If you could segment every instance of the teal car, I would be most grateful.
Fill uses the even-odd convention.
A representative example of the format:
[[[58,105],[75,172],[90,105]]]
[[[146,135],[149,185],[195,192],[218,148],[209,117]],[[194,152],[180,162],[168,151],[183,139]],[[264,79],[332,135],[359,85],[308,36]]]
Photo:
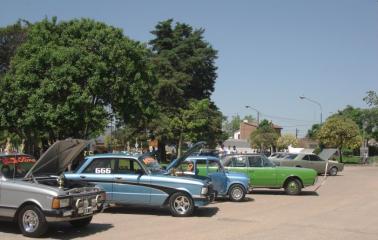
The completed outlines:
[[[252,188],[268,188],[277,189],[284,188],[286,193],[290,195],[297,195],[301,193],[302,188],[309,186],[314,185],[317,179],[317,172],[313,169],[289,167],[278,167],[273,162],[263,155],[257,154],[238,154],[234,155],[226,155],[221,160],[224,167],[228,170],[234,172],[242,172],[250,177]]]

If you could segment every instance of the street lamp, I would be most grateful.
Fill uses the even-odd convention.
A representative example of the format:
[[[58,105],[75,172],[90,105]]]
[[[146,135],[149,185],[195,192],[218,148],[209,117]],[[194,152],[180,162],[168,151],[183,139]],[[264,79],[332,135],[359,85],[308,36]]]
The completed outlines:
[[[260,111],[255,108],[252,107],[248,105],[246,105],[245,108],[249,108],[255,110],[257,113],[257,122],[259,126],[259,121]]]
[[[322,124],[322,110],[323,112],[322,107],[322,105],[318,102],[312,99],[308,98],[304,96],[300,96],[299,98],[303,100],[304,100],[304,99],[309,101],[319,106],[320,110],[320,124]]]

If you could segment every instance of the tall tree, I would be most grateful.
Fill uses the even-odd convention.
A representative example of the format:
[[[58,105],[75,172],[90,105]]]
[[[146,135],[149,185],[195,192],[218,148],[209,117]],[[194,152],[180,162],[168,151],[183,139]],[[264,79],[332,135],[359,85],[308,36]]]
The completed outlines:
[[[250,138],[251,147],[258,148],[263,152],[266,148],[275,147],[279,136],[277,132],[274,128],[272,122],[267,121],[269,120],[263,119],[265,120],[261,121],[257,129],[251,133]]]
[[[151,33],[155,36],[149,43],[153,52],[152,61],[159,82],[155,91],[156,101],[159,107],[159,116],[150,125],[159,141],[159,150],[164,154],[165,143],[181,144],[180,137],[184,132],[177,134],[174,129],[166,126],[176,126],[176,120],[181,118],[184,112],[193,110],[193,101],[209,100],[214,88],[215,81],[217,76],[216,71],[215,61],[217,57],[217,51],[212,48],[210,44],[205,41],[203,37],[204,29],[194,29],[189,25],[182,23],[173,24],[173,20],[169,19],[158,23]],[[214,129],[221,129],[221,122],[216,121],[209,124],[219,124],[219,126],[210,126],[202,130],[204,135],[214,135]],[[212,111],[218,111],[214,104],[210,104],[208,108]],[[221,135],[216,134],[216,138],[221,138]],[[199,131],[199,129],[195,128],[191,131]],[[193,124],[187,122],[184,124]],[[184,129],[189,126],[183,126]]]
[[[55,140],[69,137],[86,138],[97,135],[102,132],[108,121],[110,113],[115,113],[126,122],[143,123],[152,112],[151,104],[154,81],[149,63],[149,51],[141,44],[131,40],[123,35],[122,30],[88,19],[84,19],[58,22],[54,17],[51,21],[46,19],[33,25],[29,30],[26,42],[19,47],[1,86],[0,104],[4,107],[0,108],[0,125],[26,139],[28,145],[39,140],[45,145]]]
[[[293,147],[297,147],[298,143],[298,141],[294,135],[290,134],[284,134],[278,138],[277,141],[277,145],[276,143],[277,148],[282,149],[287,149],[288,147],[288,146],[292,145]]]
[[[358,147],[361,143],[360,132],[356,123],[352,120],[346,117],[342,116],[337,116],[326,119],[328,120],[324,124],[319,131],[317,135],[318,138],[321,143],[328,147],[334,147],[339,149],[340,155],[340,162],[342,162],[342,152],[343,148],[349,148],[354,149]]]
[[[27,31],[30,25],[30,23],[24,20],[18,20],[15,24],[0,28],[0,76],[6,72],[9,68],[12,57],[14,56],[17,49],[26,39],[27,35]]]

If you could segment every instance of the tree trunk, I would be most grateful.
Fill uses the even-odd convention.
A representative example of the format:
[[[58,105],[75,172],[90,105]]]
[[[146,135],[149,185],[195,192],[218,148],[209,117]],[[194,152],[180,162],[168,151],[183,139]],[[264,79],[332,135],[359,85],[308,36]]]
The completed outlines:
[[[339,162],[342,163],[343,163],[342,154],[341,148],[339,148]]]
[[[166,162],[166,150],[165,152],[166,143],[165,139],[162,138],[162,139],[158,141],[158,155],[161,163],[162,162]]]
[[[181,157],[182,153],[182,142],[183,138],[182,140],[183,135],[182,132],[180,132],[178,145],[177,158]]]

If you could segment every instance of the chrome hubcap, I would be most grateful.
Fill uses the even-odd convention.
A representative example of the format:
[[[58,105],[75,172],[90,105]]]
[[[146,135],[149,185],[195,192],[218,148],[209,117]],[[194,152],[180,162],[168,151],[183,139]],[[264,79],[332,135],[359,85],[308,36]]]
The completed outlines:
[[[180,196],[176,198],[174,202],[174,209],[175,209],[177,213],[182,214],[186,214],[188,211],[190,207],[190,203],[189,199],[185,196]]]
[[[331,175],[336,175],[337,171],[335,168],[332,168],[331,171]]]
[[[32,210],[27,210],[23,215],[22,221],[23,225],[23,229],[24,228],[26,232],[33,232],[38,228],[39,224],[39,219],[37,213]]]
[[[237,188],[233,188],[232,193],[231,192],[233,199],[240,200],[243,194],[242,190],[240,188],[236,187]]]
[[[290,182],[288,188],[289,186],[290,191],[293,192],[297,191],[298,187],[296,183],[294,182]]]

